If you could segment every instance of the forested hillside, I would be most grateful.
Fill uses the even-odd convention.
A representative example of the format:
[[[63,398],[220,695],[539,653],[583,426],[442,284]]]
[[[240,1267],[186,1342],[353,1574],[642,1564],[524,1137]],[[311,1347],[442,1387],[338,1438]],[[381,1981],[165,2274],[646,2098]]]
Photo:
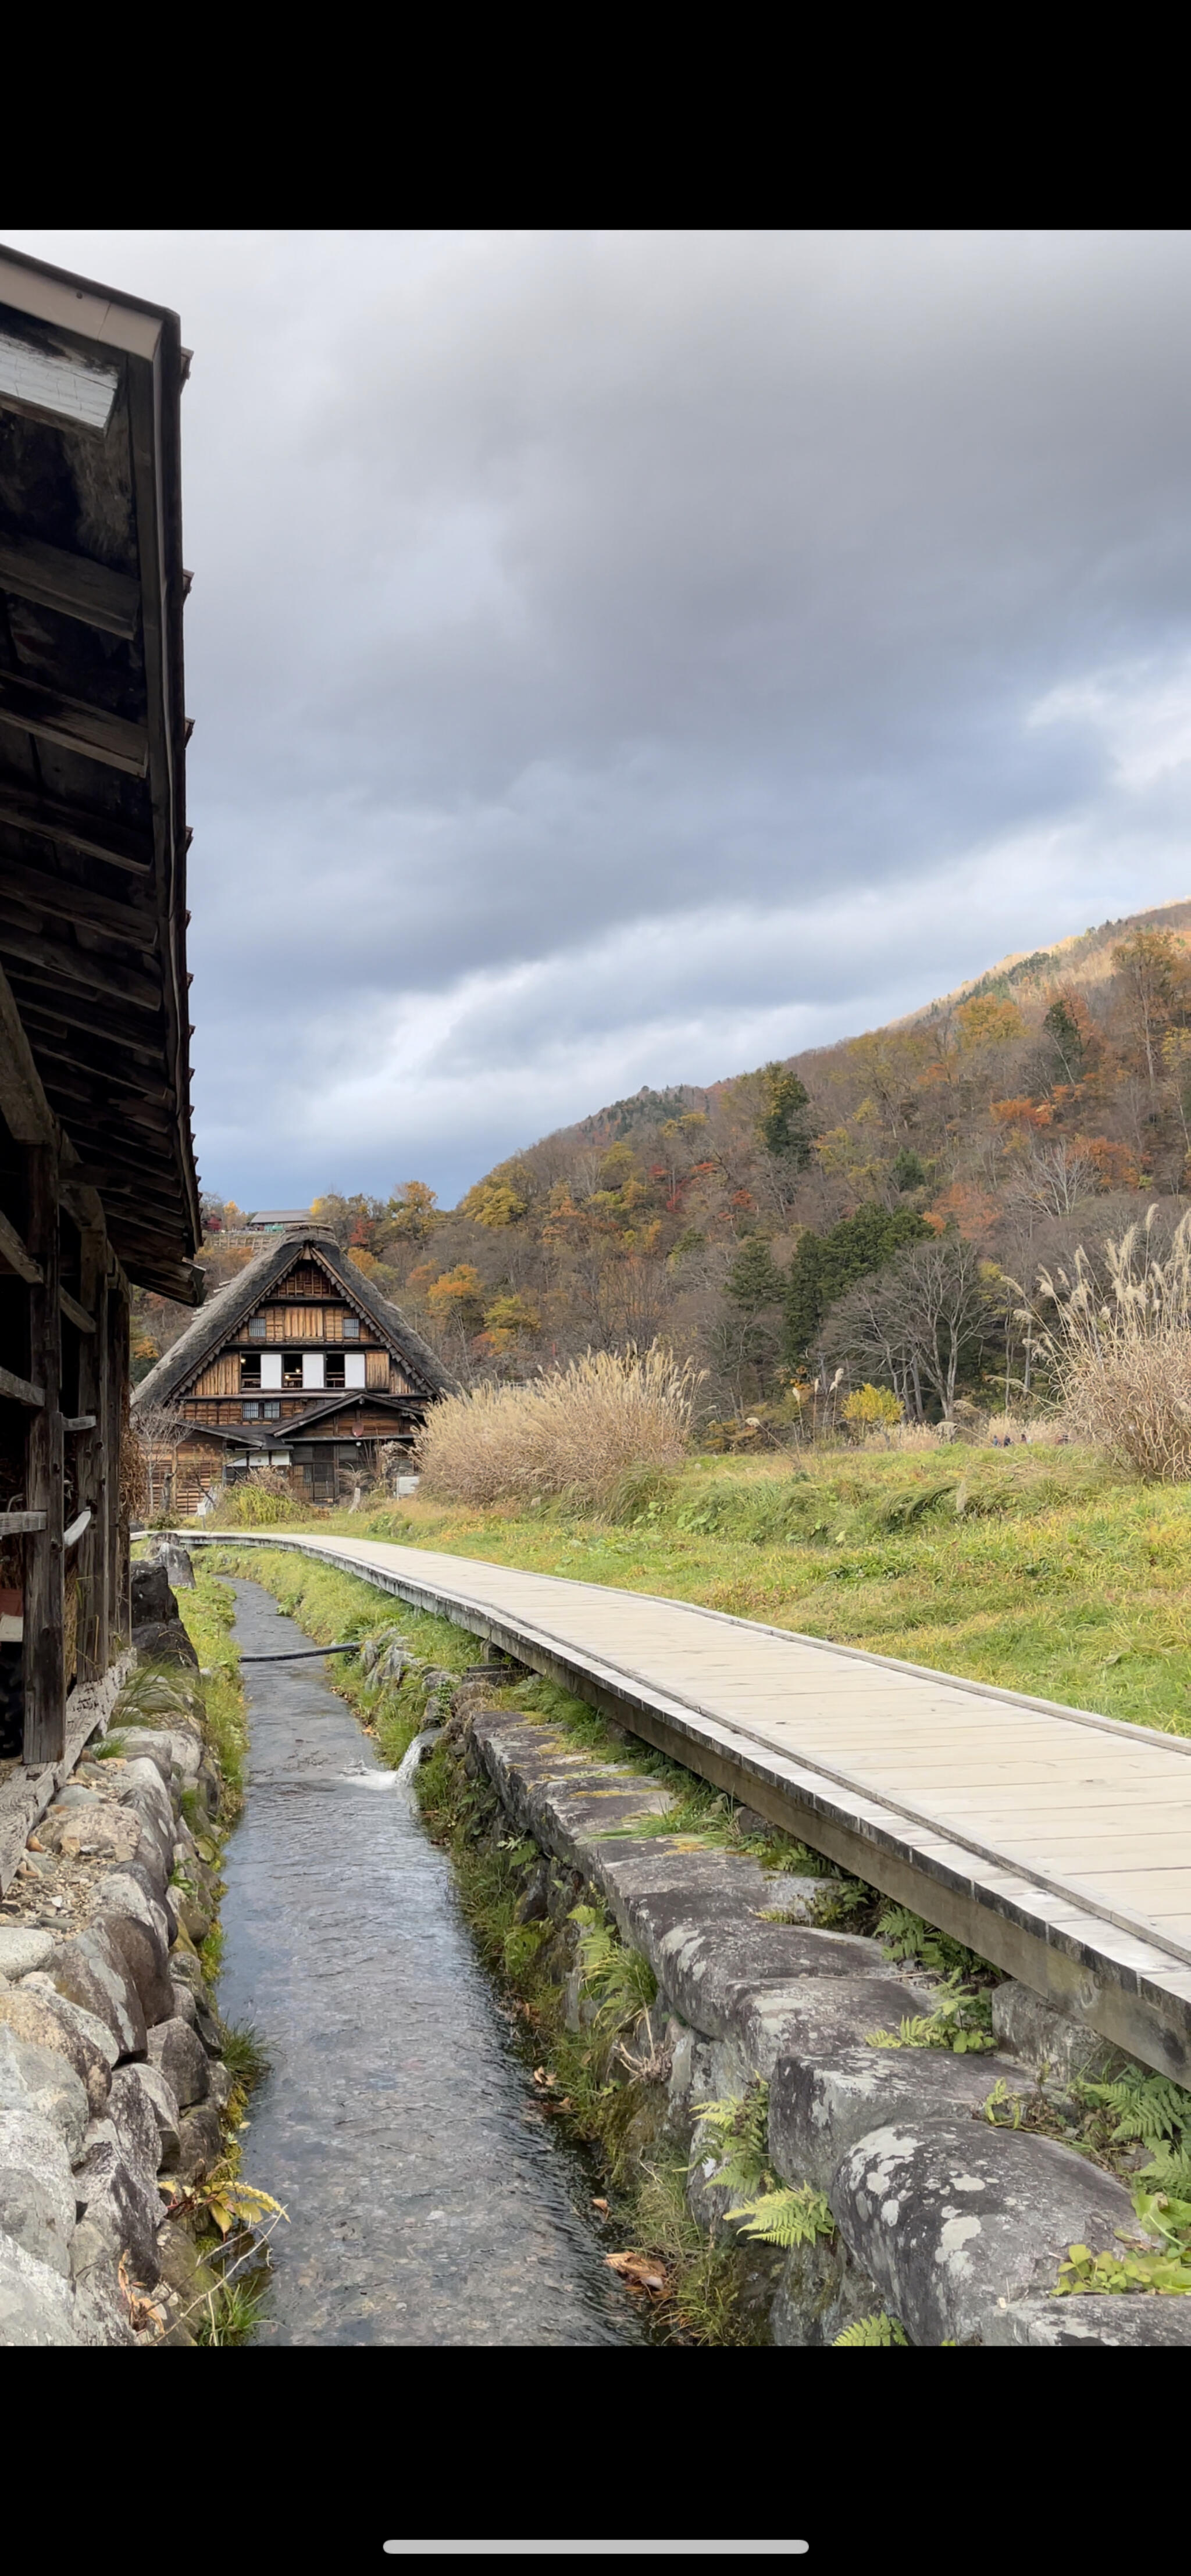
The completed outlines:
[[[1191,1176],[1191,903],[1088,931],[1048,952],[1011,960],[902,1023],[713,1086],[641,1092],[527,1148],[480,1179],[453,1212],[440,1209],[426,1184],[409,1180],[384,1200],[329,1192],[315,1205],[360,1266],[416,1319],[459,1376],[526,1373],[582,1350],[646,1344],[660,1335],[706,1369],[705,1410],[723,1420],[793,1418],[864,1383],[895,1390],[908,1413],[937,1419],[965,1392],[987,1402],[1019,1399],[1038,1370],[1015,1288],[1085,1245],[1091,1254],[1158,1202],[1160,1229],[1177,1219]],[[179,1328],[163,1300],[140,1301],[141,1367]],[[204,1255],[219,1275],[250,1252],[211,1233]]]

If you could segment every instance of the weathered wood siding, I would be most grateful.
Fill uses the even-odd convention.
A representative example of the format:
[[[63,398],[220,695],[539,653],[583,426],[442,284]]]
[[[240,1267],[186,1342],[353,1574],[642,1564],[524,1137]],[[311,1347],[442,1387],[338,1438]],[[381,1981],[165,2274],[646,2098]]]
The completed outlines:
[[[208,1366],[197,1381],[194,1390],[195,1397],[219,1397],[240,1393],[240,1363],[237,1354],[219,1356]]]
[[[389,1354],[383,1349],[368,1349],[367,1356],[366,1386],[372,1390],[387,1389],[389,1385]]]

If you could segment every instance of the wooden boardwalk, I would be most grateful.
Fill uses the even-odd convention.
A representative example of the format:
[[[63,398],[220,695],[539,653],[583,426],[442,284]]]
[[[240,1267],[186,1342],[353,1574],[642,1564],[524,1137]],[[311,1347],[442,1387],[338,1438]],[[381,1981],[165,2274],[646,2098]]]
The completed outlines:
[[[281,1538],[270,1533],[265,1544],[291,1547],[362,1575],[414,1605],[443,1613],[564,1685],[973,1948],[1146,2061],[1191,2084],[1191,1742],[690,1605],[444,1554],[340,1537]]]

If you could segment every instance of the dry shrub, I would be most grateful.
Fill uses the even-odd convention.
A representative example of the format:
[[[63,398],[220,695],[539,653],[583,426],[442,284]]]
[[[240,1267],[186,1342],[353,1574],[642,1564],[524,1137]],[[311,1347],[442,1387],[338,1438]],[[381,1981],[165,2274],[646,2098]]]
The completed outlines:
[[[677,1465],[686,1452],[693,1399],[699,1379],[690,1364],[680,1365],[657,1343],[642,1354],[589,1353],[562,1370],[523,1385],[482,1385],[470,1394],[446,1398],[433,1407],[416,1448],[425,1493],[472,1505],[568,1495],[579,1505],[598,1508],[610,1502],[630,1470],[644,1466],[662,1468]]]
[[[272,1470],[251,1471],[238,1481],[235,1490],[220,1507],[217,1516],[220,1524],[236,1527],[259,1527],[279,1525],[308,1517],[304,1507],[300,1505],[283,1479]]]
[[[1149,1480],[1177,1483],[1191,1479],[1191,1211],[1180,1221],[1164,1258],[1152,1252],[1150,1230],[1157,1210],[1151,1207],[1144,1228],[1132,1226],[1119,1243],[1106,1245],[1109,1284],[1107,1295],[1096,1282],[1082,1247],[1075,1254],[1074,1276],[1041,1274],[1038,1288],[1055,1315],[1045,1335],[1046,1351],[1060,1388],[1066,1425],[1073,1436],[1096,1444]]]

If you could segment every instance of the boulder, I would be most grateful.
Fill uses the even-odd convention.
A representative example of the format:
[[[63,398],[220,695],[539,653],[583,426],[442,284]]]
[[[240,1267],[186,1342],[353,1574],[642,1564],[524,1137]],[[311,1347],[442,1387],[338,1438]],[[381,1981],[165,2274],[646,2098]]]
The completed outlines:
[[[1071,2077],[1111,2071],[1111,2063],[1119,2058],[1110,2044],[1086,2025],[1059,2012],[1018,1980],[1008,1979],[994,1990],[991,2002],[993,2029],[1011,2052],[1035,2073],[1046,2066],[1054,2077]]]
[[[133,2063],[121,2070],[122,2076],[136,2081],[149,2105],[157,2127],[158,2139],[156,2170],[169,2172],[176,2166],[178,2152],[180,2111],[176,2096],[162,2069],[151,2061]]]
[[[40,1929],[0,1926],[0,1974],[6,1980],[18,1980],[30,1972],[43,1967],[52,1956],[55,1945],[53,1935]]]
[[[89,1805],[53,1806],[39,1826],[38,1835],[45,1847],[67,1859],[96,1854],[121,1864],[135,1858],[142,1840],[139,1819],[122,1804],[97,1801]]]
[[[1113,2293],[1084,2293],[999,2306],[984,2329],[985,2344],[1049,2348],[1094,2345],[1136,2348],[1149,2345],[1188,2347],[1191,2343],[1191,2299],[1185,2295],[1156,2296]]]
[[[149,1926],[125,1912],[100,1915],[97,1920],[120,1956],[136,1990],[147,2025],[169,2017],[172,2010],[172,1991],[168,1970],[168,1954],[164,1940]]]
[[[33,2108],[0,2107],[0,2233],[14,2239],[30,2256],[66,2277],[70,2271],[70,2244],[75,2225],[76,2205],[70,2162],[62,2138]]]
[[[49,2124],[61,2141],[72,2164],[82,2152],[84,2135],[90,2114],[86,2086],[62,2053],[16,2036],[8,2026],[0,2024],[0,2108],[30,2108]]]
[[[79,2345],[69,2284],[56,2269],[30,2255],[13,2238],[0,2233],[0,2348],[28,2348]]]
[[[645,1947],[655,1973],[683,2019],[714,2039],[737,2035],[740,2016],[762,1986],[806,1980],[818,1982],[836,1978],[888,1978],[888,1965],[877,1943],[857,1936],[824,1932],[721,1915],[710,1920],[683,1914]]]
[[[169,1728],[130,1728],[122,1735],[127,1757],[151,1761],[158,1770],[167,1789],[172,1786],[175,1773],[180,1774],[182,1786],[190,1786],[197,1776],[204,1749],[201,1734],[189,1725]]]
[[[142,1925],[160,1948],[163,1960],[168,1957],[169,1935],[166,1908],[148,1889],[144,1876],[134,1866],[127,1871],[111,1873],[101,1881],[96,1891],[95,1912],[110,1923],[114,1916],[126,1916]]]
[[[171,1990],[173,2009],[170,2018],[179,2018],[186,2022],[191,2029],[197,2031],[197,2003],[194,1989],[171,1974]],[[171,1957],[171,1969],[175,1963]]]
[[[5,2026],[18,2038],[59,2054],[83,2083],[92,2115],[105,2108],[110,2084],[110,2070],[119,2052],[107,2026],[60,1997],[49,1978],[38,1972],[17,1987],[0,1992],[0,2026]]]
[[[176,2170],[179,2178],[186,2183],[194,2183],[212,2171],[224,2151],[218,2112],[212,2103],[205,2102],[183,2113],[180,2125],[180,2145]]]
[[[85,2155],[75,2173],[74,2184],[79,2213],[99,2234],[110,2258],[118,2265],[121,2254],[127,2251],[132,2272],[137,2281],[151,2286],[157,2277],[157,2230],[160,2220],[160,2201],[155,2187],[147,2184],[129,2164],[112,2121],[93,2122],[88,2132]]]
[[[146,2051],[146,2027],[144,2014],[135,1983],[107,1926],[100,1921],[58,1947],[49,1975],[56,1991],[105,2024],[116,2041],[118,2057],[142,2057]]]
[[[145,1864],[153,1871],[159,1894],[164,1891],[170,1875],[176,1828],[170,1795],[155,1764],[139,1758],[126,1763],[120,1793],[121,1807],[135,1815],[140,1827],[140,1852]]]
[[[179,1542],[161,1542],[154,1552],[158,1562],[166,1574],[168,1584],[176,1589],[196,1587],[192,1560],[188,1550]]]
[[[182,2110],[205,2100],[209,2087],[207,2055],[197,2033],[180,2016],[160,2022],[147,2036],[150,2062],[160,2067]]]
[[[176,1665],[198,1671],[198,1657],[180,1617],[176,1617],[134,1628],[132,1641],[139,1664]]]
[[[160,2157],[160,2130],[155,2106],[139,2079],[140,2067],[126,2066],[117,2069],[112,2079],[107,2115],[129,2169],[151,2194],[155,2189]]]
[[[1029,2090],[1029,2076],[1005,2060],[941,2050],[878,2050],[865,2045],[862,2035],[832,2029],[826,2017],[785,2048],[769,2079],[769,2151],[782,2181],[828,2190],[842,2157],[863,2137],[878,2128],[901,2127],[923,2119],[958,2122],[978,2116],[998,2076],[1017,2089]]]
[[[72,2314],[79,2343],[88,2348],[131,2348],[137,2340],[130,2325],[126,2301],[120,2289],[117,2270],[98,2231],[85,2222],[76,2232],[76,2238],[84,2235],[100,2250],[88,2260],[76,2279]]]
[[[929,2013],[933,2006],[929,1994],[893,1977],[886,1968],[885,1974],[811,1975],[765,1985],[742,1987],[730,2006],[727,2021],[741,2048],[744,2074],[759,2073],[769,2079],[779,2058],[792,2050],[816,2062],[842,2045],[863,2045],[870,2030],[897,2029],[904,2015]]]
[[[131,1628],[134,1641],[141,1629],[178,1617],[178,1605],[171,1588],[167,1569],[159,1554],[131,1565],[130,1573]]]
[[[1130,2198],[1122,2184],[1068,2149],[1036,2133],[928,2118],[892,2123],[861,2138],[843,2157],[829,2192],[830,2204],[855,2259],[868,2270],[915,2345],[979,2342],[1000,2306],[1052,2290],[1070,2245],[1080,2242],[1095,2252],[1117,2246],[1118,2231],[1136,2237],[1138,2229]]]

